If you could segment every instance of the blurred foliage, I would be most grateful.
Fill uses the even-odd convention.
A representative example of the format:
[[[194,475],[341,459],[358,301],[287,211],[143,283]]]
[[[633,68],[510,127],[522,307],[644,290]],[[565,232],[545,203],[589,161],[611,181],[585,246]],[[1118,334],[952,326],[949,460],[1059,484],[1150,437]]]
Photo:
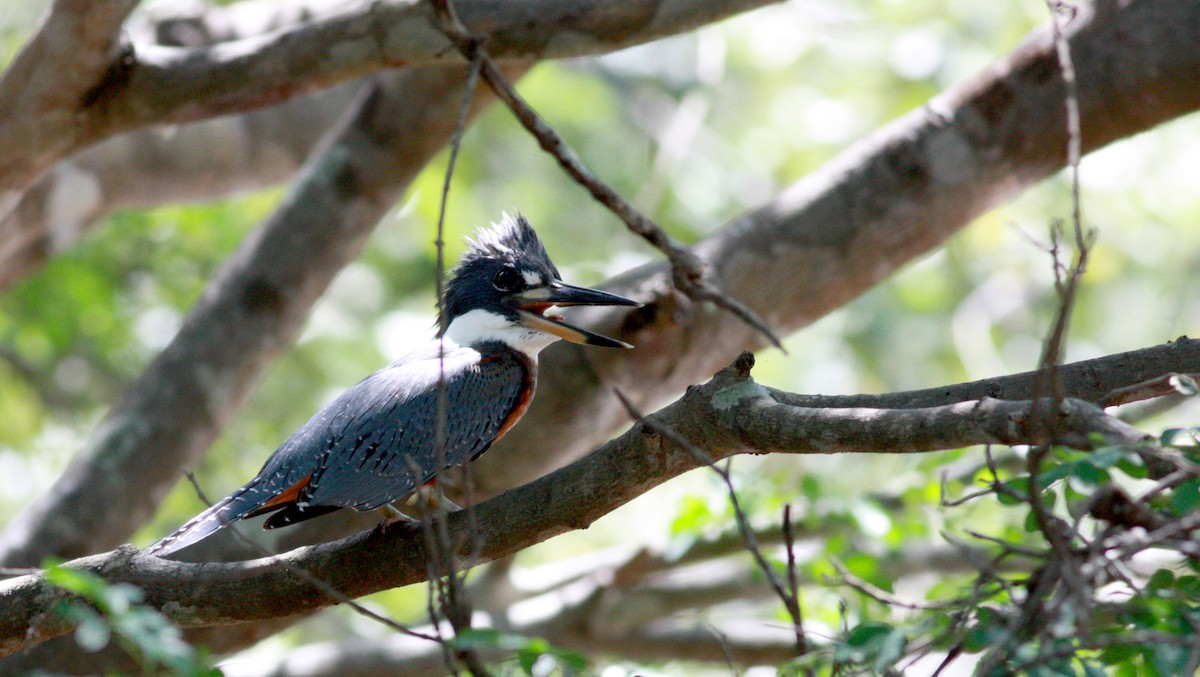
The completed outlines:
[[[806,0],[767,8],[688,35],[601,58],[539,65],[519,88],[598,174],[683,240],[692,242],[823,165],[849,146],[1006,54],[1047,15],[1044,3],[932,2]],[[112,401],[167,342],[217,267],[280,197],[279,189],[212,202],[113,214],[86,238],[0,299],[0,472],[28,480],[0,485],[0,511],[9,516],[48,486]],[[908,457],[740,458],[732,465],[741,497],[755,525],[778,524],[782,505],[792,503],[797,525],[813,531],[800,561],[807,626],[829,649],[810,658],[884,672],[920,651],[984,653],[1015,639],[1006,631],[1016,600],[998,585],[967,615],[897,609],[823,580],[842,577],[834,562],[874,587],[912,599],[951,600],[970,593],[971,577],[897,571],[896,562],[971,531],[1030,547],[1045,547],[1027,525],[1027,503],[980,499],[947,510],[938,503],[989,480],[979,448]],[[1045,245],[1050,222],[1069,213],[1066,179],[1058,176],[980,219],[942,249],[787,341],[788,354],[764,351],[754,376],[774,387],[813,393],[880,392],[932,386],[1033,368],[1056,303]],[[1152,345],[1198,329],[1200,194],[1194,188],[1200,125],[1186,118],[1086,157],[1082,170],[1085,223],[1100,234],[1073,319],[1066,359],[1074,360]],[[286,435],[333,395],[430,334],[433,321],[434,227],[445,163],[444,155],[422,175],[355,264],[341,274],[314,313],[299,343],[275,365],[197,474],[213,495],[242,484]],[[507,113],[497,107],[467,133],[451,193],[448,261],[461,252],[460,238],[505,210],[520,209],[537,226],[566,277],[588,285],[651,258],[651,252],[558,170]],[[727,529],[732,516],[722,486],[706,473],[694,473],[633,502],[584,533],[569,534],[520,554],[518,569],[616,545],[679,548]],[[1195,603],[1195,573],[1176,560],[1126,600],[1126,609],[1092,631],[1184,633]],[[1067,519],[1080,496],[1098,487],[1139,481],[1124,468],[1061,452],[1047,459],[1045,496]],[[1084,674],[1125,661],[1138,674],[1167,674],[1180,658],[1170,650],[1114,646],[1047,667],[1047,674]],[[37,2],[0,5],[0,64],[11,58],[36,17]],[[292,630],[283,643],[382,631],[356,618],[324,614]],[[184,481],[137,542],[147,543],[193,514],[200,505]],[[421,619],[425,592],[411,588],[375,595],[368,601],[399,618]],[[678,620],[695,626],[736,617],[782,621],[777,603],[751,610],[721,605]],[[1192,397],[1177,409],[1140,424],[1154,430],[1194,425],[1200,410]],[[1157,511],[1190,510],[1195,487],[1179,486],[1158,496]],[[1004,483],[1020,491],[1024,459],[1010,452],[997,455]],[[668,665],[662,673],[697,673],[695,666]]]
[[[46,578],[49,583],[73,595],[58,601],[54,610],[75,625],[75,640],[85,652],[97,652],[116,641],[141,667],[143,674],[170,675],[181,677],[220,677],[221,673],[214,667],[212,658],[185,642],[179,629],[158,611],[140,604],[144,595],[140,588],[127,584],[112,584],[92,573],[51,564],[46,567]]]

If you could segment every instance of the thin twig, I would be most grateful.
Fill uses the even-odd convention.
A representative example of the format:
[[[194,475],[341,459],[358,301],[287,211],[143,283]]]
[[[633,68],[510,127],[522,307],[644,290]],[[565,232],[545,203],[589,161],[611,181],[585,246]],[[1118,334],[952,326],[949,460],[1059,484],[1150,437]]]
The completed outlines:
[[[956,499],[948,499],[948,486],[949,479],[945,470],[940,475],[939,494],[939,507],[948,508],[959,507],[978,498],[995,494],[994,489],[990,487],[966,494]]]
[[[1072,203],[1071,223],[1076,251],[1075,260],[1062,276],[1059,271],[1059,225],[1052,229],[1056,285],[1060,300],[1051,330],[1044,343],[1039,368],[1045,376],[1039,379],[1035,388],[1035,402],[1041,402],[1040,396],[1049,396],[1056,407],[1063,397],[1059,380],[1059,369],[1069,322],[1087,262],[1093,236],[1084,236],[1079,185],[1079,171],[1081,156],[1081,131],[1077,84],[1069,46],[1059,23],[1060,2],[1047,0],[1054,40],[1063,77],[1067,122],[1067,151]],[[1027,458],[1028,496],[1026,500],[1042,534],[1053,553],[1034,585],[1030,587],[1016,626],[1031,631],[1052,619],[1063,600],[1049,600],[1051,608],[1047,607],[1046,601],[1058,590],[1070,595],[1077,610],[1087,609],[1091,603],[1088,584],[1072,552],[1071,541],[1077,539],[1087,542],[1086,538],[1053,514],[1044,501],[1039,483],[1042,463],[1051,450],[1049,444],[1031,447]],[[984,662],[984,666],[994,662],[999,653],[991,652]],[[1018,633],[1005,646],[1018,640]]]
[[[432,550],[439,550],[441,557],[431,558],[431,567],[441,564],[441,571],[431,571],[430,596],[432,605],[433,590],[437,589],[439,602],[457,637],[471,629],[472,613],[464,584],[465,566],[461,573],[447,525],[447,508],[441,479],[445,469],[445,456],[447,405],[447,385],[445,373],[445,335],[448,325],[445,309],[445,256],[444,251],[445,218],[452,179],[480,73],[481,60],[471,59],[459,113],[451,140],[449,157],[443,183],[437,226],[435,270],[439,324],[439,370],[436,405],[434,494],[436,521],[423,509],[421,520]],[[490,674],[475,650],[458,646],[454,654],[477,677],[483,677]],[[446,649],[446,666],[453,672],[453,664],[447,644]],[[430,621],[436,625],[436,619],[431,612]]]
[[[785,352],[780,340],[761,316],[748,306],[730,297],[708,280],[707,267],[696,255],[668,235],[649,218],[594,174],[556,131],[529,106],[509,83],[491,57],[481,37],[471,33],[461,21],[454,9],[452,0],[433,0],[432,4],[439,21],[439,27],[447,37],[468,60],[481,62],[481,74],[484,81],[509,108],[518,120],[538,141],[541,148],[555,158],[567,173],[597,200],[622,220],[630,230],[644,239],[666,256],[672,267],[674,285],[679,291],[696,300],[709,301],[731,313],[763,335],[772,345]]]
[[[1102,407],[1112,406],[1131,401],[1147,399],[1147,396],[1157,397],[1186,392],[1200,378],[1200,374],[1194,373],[1183,374],[1172,372],[1151,379],[1112,390],[1097,401],[1098,405]]]
[[[732,481],[729,469],[720,467],[708,453],[693,444],[675,430],[643,415],[620,390],[614,388],[615,395],[632,417],[637,421],[676,444],[699,462],[715,471],[725,484],[738,528],[742,536],[745,549],[749,551],[757,565],[767,579],[775,594],[783,603],[792,618],[793,625],[797,632],[803,634],[803,625],[796,594],[789,594],[788,588],[775,569],[766,559],[750,525]],[[807,644],[801,635],[797,641],[798,655],[803,655]]]
[[[728,638],[720,629],[711,624],[706,623],[703,627],[713,636],[721,650],[728,669],[733,677],[741,677],[741,672],[737,667],[734,661],[734,657],[729,645]]]
[[[785,602],[789,613],[794,618],[794,632],[798,655],[805,655],[808,651],[808,644],[804,631],[802,613],[799,600],[799,590],[796,560],[794,546],[794,535],[791,518],[791,503],[784,504],[782,522],[786,553],[786,565],[788,598]]]
[[[1044,559],[1049,554],[1045,551],[1020,545],[997,537],[991,536],[969,529],[964,532],[972,537],[981,541],[993,543],[1000,546],[1009,553],[1013,553],[1037,559]]]
[[[1047,0],[1047,6],[1050,12],[1053,36],[1064,84],[1067,121],[1067,156],[1071,187],[1071,222],[1077,253],[1076,260],[1069,270],[1065,285],[1060,289],[1061,301],[1053,329],[1044,346],[1040,367],[1050,370],[1050,395],[1059,397],[1056,368],[1061,358],[1062,347],[1071,310],[1074,302],[1079,281],[1084,272],[1094,233],[1085,234],[1082,225],[1082,211],[1080,194],[1081,128],[1077,80],[1069,44],[1059,22],[1059,14],[1064,5],[1058,0]],[[1052,247],[1057,251],[1057,237]]]
[[[914,610],[938,610],[960,608],[962,600],[953,600],[936,604],[913,602],[902,599],[856,576],[838,559],[832,557],[828,560],[838,572],[839,578],[825,576],[825,582],[832,585],[845,585],[874,600],[887,607],[896,607]]]

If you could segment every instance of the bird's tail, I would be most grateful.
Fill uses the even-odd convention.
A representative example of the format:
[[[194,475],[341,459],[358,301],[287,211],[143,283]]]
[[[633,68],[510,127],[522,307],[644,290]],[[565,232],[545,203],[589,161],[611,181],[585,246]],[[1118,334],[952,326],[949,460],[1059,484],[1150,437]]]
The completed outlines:
[[[256,486],[248,485],[219,501],[209,508],[187,522],[178,529],[145,550],[145,553],[160,557],[170,554],[200,541],[231,523],[245,517],[261,505]]]

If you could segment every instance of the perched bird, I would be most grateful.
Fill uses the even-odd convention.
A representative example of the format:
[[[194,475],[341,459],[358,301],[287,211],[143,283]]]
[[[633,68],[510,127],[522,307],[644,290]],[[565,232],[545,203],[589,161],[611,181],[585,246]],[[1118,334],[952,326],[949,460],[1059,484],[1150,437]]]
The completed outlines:
[[[628,344],[575,327],[546,311],[553,306],[586,305],[640,305],[618,295],[565,284],[534,230],[523,216],[505,216],[501,222],[479,232],[447,282],[442,312],[446,322],[443,340],[408,355],[360,381],[313,416],[272,454],[255,478],[146,550],[161,557],[200,541],[235,520],[273,513],[262,526],[268,529],[289,525],[343,508],[359,510],[385,509],[395,500],[406,497],[443,469],[476,459],[515,424],[527,409],[535,390],[538,352],[558,339],[597,346],[631,348]],[[439,378],[445,378],[444,463],[435,461]]]

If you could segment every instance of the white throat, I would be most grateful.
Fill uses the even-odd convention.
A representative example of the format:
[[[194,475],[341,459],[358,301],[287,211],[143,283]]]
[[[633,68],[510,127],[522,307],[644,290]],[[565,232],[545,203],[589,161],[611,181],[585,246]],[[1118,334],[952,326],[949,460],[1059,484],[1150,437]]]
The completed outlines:
[[[465,346],[484,341],[494,341],[502,343],[525,354],[535,362],[540,351],[560,338],[519,325],[515,325],[509,320],[501,315],[480,309],[475,309],[453,319],[446,331],[446,338],[461,346]]]

